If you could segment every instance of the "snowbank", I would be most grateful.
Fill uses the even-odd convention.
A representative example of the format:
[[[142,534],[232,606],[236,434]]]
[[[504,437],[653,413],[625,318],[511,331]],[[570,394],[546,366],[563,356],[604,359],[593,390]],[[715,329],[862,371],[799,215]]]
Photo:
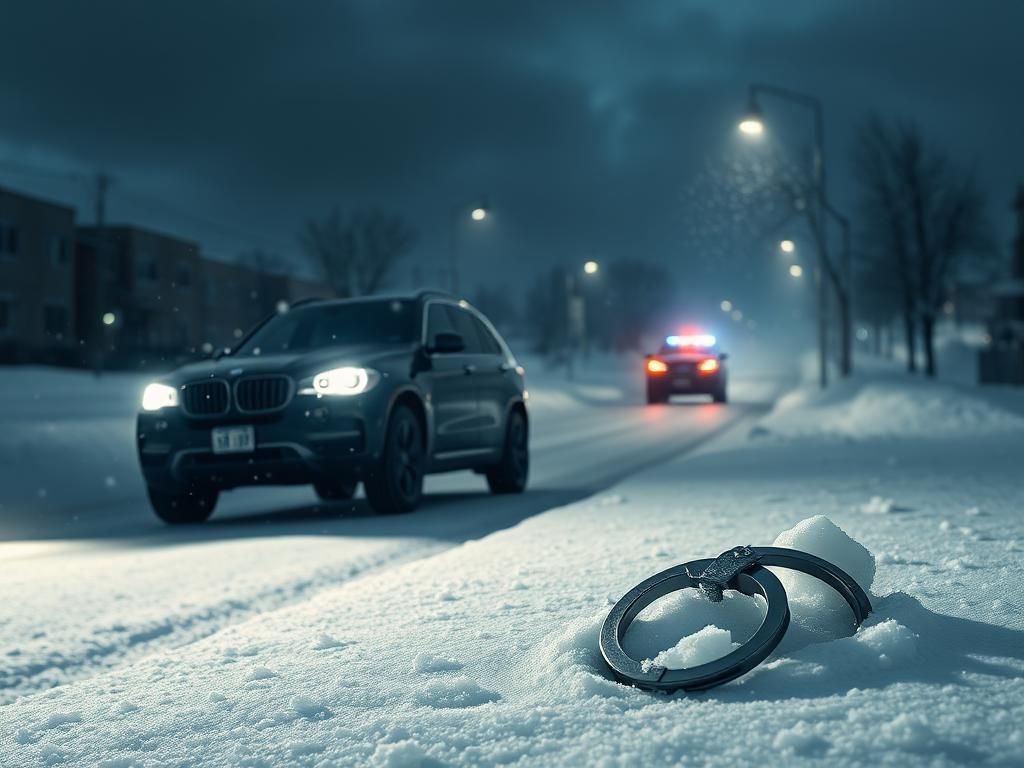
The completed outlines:
[[[856,376],[850,380],[837,382],[823,392],[808,384],[781,398],[773,413],[760,424],[755,436],[764,437],[770,434],[782,438],[818,437],[829,436],[853,440],[868,440],[882,438],[948,438],[997,432],[1024,432],[1024,418],[993,405],[982,397],[968,395],[961,389],[894,375],[881,377]]]

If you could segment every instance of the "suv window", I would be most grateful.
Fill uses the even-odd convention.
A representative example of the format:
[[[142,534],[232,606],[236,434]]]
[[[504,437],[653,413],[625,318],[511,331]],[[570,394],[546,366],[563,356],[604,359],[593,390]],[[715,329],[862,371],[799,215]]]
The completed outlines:
[[[502,347],[492,333],[482,321],[476,315],[469,314],[480,341],[483,353],[491,355],[503,355]]]
[[[451,314],[457,332],[463,337],[465,344],[465,354],[484,354],[484,348],[476,328],[476,320],[469,312],[459,307],[448,305],[448,310]]]
[[[414,337],[416,303],[408,300],[364,300],[296,307],[269,320],[247,339],[234,353],[240,355],[273,354],[303,352],[324,347],[409,343]]]
[[[428,305],[427,316],[427,344],[432,345],[437,335],[441,333],[459,333],[452,321],[446,304],[434,302]]]

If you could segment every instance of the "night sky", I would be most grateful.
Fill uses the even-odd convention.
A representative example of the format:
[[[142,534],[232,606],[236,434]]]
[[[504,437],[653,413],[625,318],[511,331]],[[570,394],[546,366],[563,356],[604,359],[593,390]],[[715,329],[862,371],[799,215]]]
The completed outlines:
[[[422,234],[415,255],[398,271],[396,285],[411,284],[415,264],[429,280],[447,260],[450,211],[467,205],[459,234],[465,286],[533,274],[542,266],[630,256],[662,261],[707,294],[753,297],[759,288],[753,271],[733,269],[754,253],[733,253],[692,238],[689,205],[718,161],[740,142],[734,129],[752,79],[815,93],[825,102],[832,192],[839,205],[855,215],[850,144],[855,126],[871,111],[921,122],[927,135],[976,170],[988,192],[1000,244],[1012,235],[1009,203],[1017,181],[1024,181],[1023,2],[850,1],[564,2],[391,2],[95,2],[3,2],[0,53],[0,183],[79,205],[84,218],[92,218],[87,180],[67,177],[105,169],[116,177],[108,218],[144,224],[199,240],[208,254],[229,259],[245,248],[260,247],[301,263],[295,236],[304,219],[332,209],[375,205],[404,214]],[[774,138],[798,153],[809,139],[801,113],[781,103],[764,102]],[[483,194],[493,215],[477,226],[468,220],[468,206]]]

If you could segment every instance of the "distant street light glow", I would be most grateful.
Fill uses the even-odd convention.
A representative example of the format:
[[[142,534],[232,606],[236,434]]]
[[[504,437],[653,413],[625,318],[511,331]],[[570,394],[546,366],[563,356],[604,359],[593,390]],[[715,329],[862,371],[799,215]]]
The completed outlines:
[[[591,275],[596,274],[599,270],[599,264],[595,261],[586,261],[583,268],[585,273]]]
[[[733,306],[731,301],[727,300],[721,300],[720,307],[723,312],[730,312]]]
[[[785,239],[780,242],[779,246],[782,251],[787,254],[795,252],[795,243],[791,240]]]
[[[803,275],[803,270],[800,265],[794,264],[789,267],[789,274],[794,278],[799,278]]]
[[[764,124],[759,118],[753,117],[747,117],[740,122],[738,126],[739,131],[749,137],[758,137],[762,135],[764,131]]]
[[[485,219],[487,215],[486,209],[482,207],[477,207],[472,210],[471,215],[472,219],[476,221],[481,221]]]
[[[102,321],[104,325],[108,326],[112,326],[116,322],[116,318],[115,314],[111,312],[106,312],[102,317]]]
[[[732,311],[731,316],[734,321],[739,322],[743,320],[743,314],[739,309]]]

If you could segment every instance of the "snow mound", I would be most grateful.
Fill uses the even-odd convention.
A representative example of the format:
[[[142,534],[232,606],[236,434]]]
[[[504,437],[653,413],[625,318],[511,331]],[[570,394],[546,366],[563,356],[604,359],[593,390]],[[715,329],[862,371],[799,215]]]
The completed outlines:
[[[331,711],[322,703],[306,695],[295,695],[290,699],[289,704],[292,710],[302,717],[310,719],[324,719],[331,716]]]
[[[464,665],[453,659],[423,652],[419,654],[414,658],[413,665],[413,671],[417,673],[432,673],[461,670]]]
[[[879,496],[873,496],[869,501],[861,505],[860,510],[866,514],[889,514],[894,511],[895,505],[894,500],[890,498],[886,498]]]
[[[936,384],[901,380],[883,380],[865,384],[855,381],[840,384],[824,393],[802,388],[780,399],[775,409],[756,427],[759,437],[768,434],[789,438],[828,435],[855,440],[882,438],[918,438],[988,434],[1024,429],[1024,419],[980,399],[967,396],[959,391]]]
[[[475,681],[465,676],[460,676],[449,680],[432,682],[417,692],[416,699],[418,703],[435,708],[466,708],[479,706],[498,701],[501,697],[499,693],[484,688]]]
[[[313,645],[314,650],[326,650],[345,647],[346,643],[337,639],[328,633],[322,633],[316,640]]]
[[[698,589],[684,589],[670,594],[656,601],[641,612],[630,626],[623,640],[623,648],[631,657],[669,668],[689,667],[717,658],[731,651],[733,641],[742,643],[752,636],[762,622],[767,609],[765,601],[758,596],[749,596],[733,591],[725,591],[721,602],[712,602]],[[708,655],[710,645],[723,652]],[[662,657],[670,663],[658,661]],[[695,662],[696,657],[704,660]]]
[[[649,671],[654,665],[671,669],[682,669],[695,667],[721,658],[742,644],[732,642],[732,636],[729,630],[708,625],[697,632],[681,638],[675,646],[659,653],[653,660],[647,659],[642,662],[643,671]]]
[[[771,568],[785,588],[791,612],[791,625],[780,647],[785,649],[850,635],[854,627],[854,617],[848,605],[842,597],[830,587],[815,577],[800,572],[779,568]],[[774,546],[800,550],[827,560],[843,570],[868,593],[875,577],[875,558],[869,551],[826,517],[819,515],[804,520],[775,537]]]

